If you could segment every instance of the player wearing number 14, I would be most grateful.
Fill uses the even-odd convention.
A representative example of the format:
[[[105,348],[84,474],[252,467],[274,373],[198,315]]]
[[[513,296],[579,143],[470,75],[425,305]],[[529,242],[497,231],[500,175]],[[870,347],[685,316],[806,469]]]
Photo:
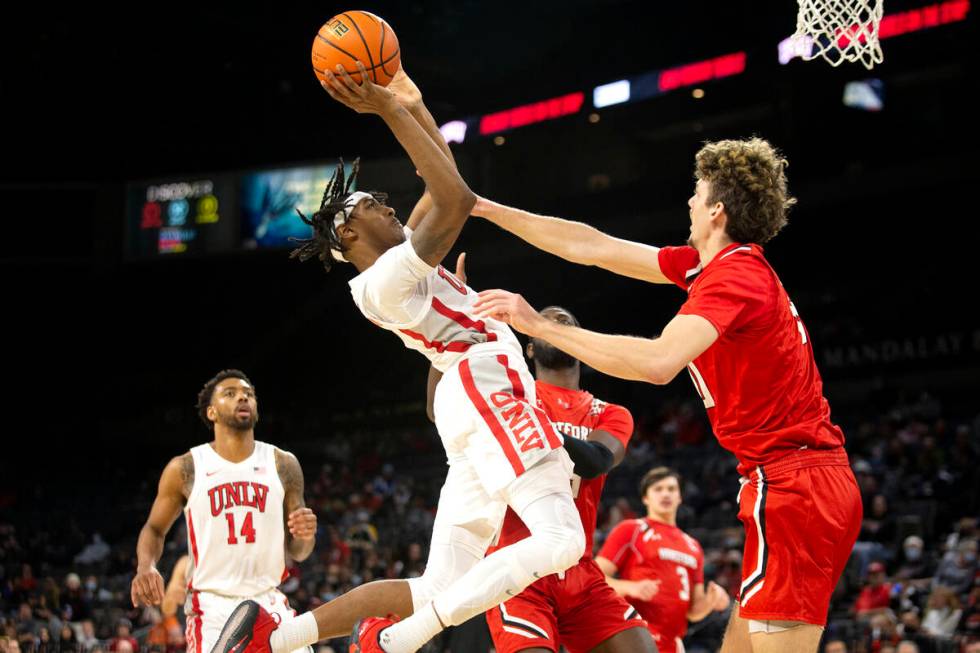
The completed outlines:
[[[160,604],[164,595],[162,579],[155,566],[161,555],[166,534],[182,510],[186,519],[190,560],[186,604],[188,653],[208,653],[214,645],[229,614],[247,596],[285,623],[295,616],[284,595],[275,588],[285,579],[285,554],[302,561],[313,551],[317,517],[303,502],[303,474],[295,456],[253,437],[258,414],[255,390],[248,378],[239,370],[224,370],[206,383],[197,400],[201,418],[214,433],[214,439],[172,459],[163,472],[149,518],[141,531],[137,547],[138,567],[131,591],[133,604]]]

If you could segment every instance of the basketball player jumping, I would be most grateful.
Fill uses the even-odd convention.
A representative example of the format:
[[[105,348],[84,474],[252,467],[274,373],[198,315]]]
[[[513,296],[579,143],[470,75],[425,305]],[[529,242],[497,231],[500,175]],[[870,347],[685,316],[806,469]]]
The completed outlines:
[[[742,482],[738,509],[746,534],[740,601],[726,633],[723,652],[816,651],[833,589],[844,568],[860,527],[862,510],[859,492],[843,447],[844,435],[832,421],[807,331],[761,247],[786,224],[786,210],[796,201],[788,196],[784,160],[767,141],[756,139],[708,143],[696,154],[696,189],[688,202],[691,225],[689,246],[657,248],[611,237],[587,225],[528,213],[481,200],[473,211],[540,248],[570,260],[654,283],[675,283],[689,294],[685,303],[656,339],[601,334],[544,319],[519,295],[500,290],[484,292],[476,306],[481,317],[504,319],[519,331],[547,341],[598,370],[620,378],[666,384],[686,366],[705,404],[716,438],[738,458]]]
[[[599,400],[580,387],[580,362],[542,340],[532,338],[526,348],[527,357],[534,362],[538,404],[564,437],[565,447],[575,465],[572,486],[575,503],[586,537],[585,551],[578,564],[561,574],[554,574],[538,580],[519,594],[487,612],[487,619],[497,653],[558,651],[561,644],[567,652],[638,653],[657,651],[652,638],[636,611],[610,587],[591,554],[599,501],[607,473],[622,461],[633,432],[633,418],[626,408]],[[517,543],[528,535],[527,529],[515,513],[508,509],[495,549]],[[541,311],[542,316],[558,323],[579,326],[576,318],[565,308],[550,306]]]
[[[367,583],[279,628],[257,604],[246,602],[229,618],[215,653],[286,652],[326,637],[339,636],[353,626],[351,651],[399,653],[417,650],[445,627],[459,624],[523,590],[536,579],[572,567],[583,554],[585,539],[568,484],[572,465],[549,421],[535,405],[535,388],[515,335],[500,321],[474,319],[472,307],[477,294],[439,265],[455,242],[475,202],[417,88],[401,69],[387,88],[370,83],[363,65],[357,64],[364,82],[359,86],[345,73],[329,75],[323,86],[333,98],[360,113],[376,113],[387,124],[426,183],[426,191],[410,217],[407,233],[380,193],[350,192],[353,176],[345,182],[344,166],[339,166],[318,211],[310,219],[315,235],[294,252],[301,260],[317,256],[328,270],[336,261],[349,261],[360,273],[349,282],[355,304],[371,322],[396,334],[406,346],[424,354],[443,375],[435,394],[435,419],[450,467],[440,496],[425,573],[416,579]],[[525,540],[483,557],[509,506],[521,517],[531,533]],[[411,615],[400,622],[371,615]]]
[[[657,467],[646,473],[640,483],[640,495],[647,510],[646,518],[623,520],[612,529],[595,561],[606,575],[608,583],[635,608],[646,621],[660,653],[684,653],[682,641],[689,621],[700,621],[713,611],[725,611],[731,602],[726,590],[713,581],[704,587],[704,557],[700,543],[676,526],[676,516],[681,503],[680,479],[677,473],[667,467]]]
[[[303,561],[313,551],[317,517],[303,502],[303,474],[296,456],[253,438],[258,412],[255,389],[245,374],[237,370],[223,370],[205,384],[197,399],[200,417],[214,433],[214,439],[172,459],[161,475],[156,497],[137,544],[138,568],[131,587],[132,604],[160,604],[164,599],[163,579],[155,566],[162,553],[166,534],[182,510],[186,519],[190,557],[185,612],[187,616],[186,639],[189,653],[207,653],[214,645],[227,618],[244,597],[248,597],[285,623],[295,616],[286,599],[276,588],[284,579],[286,549],[294,560]]]

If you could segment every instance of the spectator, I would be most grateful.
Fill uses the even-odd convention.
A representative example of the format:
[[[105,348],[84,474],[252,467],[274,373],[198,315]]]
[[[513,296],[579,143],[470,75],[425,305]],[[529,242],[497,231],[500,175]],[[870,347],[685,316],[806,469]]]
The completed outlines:
[[[105,560],[111,552],[111,548],[102,538],[101,534],[95,533],[90,544],[85,547],[74,559],[76,564],[94,564]]]
[[[900,639],[896,629],[896,625],[892,616],[888,612],[883,612],[871,616],[868,633],[867,648],[868,653],[881,653],[882,646],[889,645],[896,646]]]
[[[933,591],[928,600],[926,613],[922,625],[922,630],[929,635],[942,638],[951,638],[963,613],[959,600],[953,591],[939,584]]]
[[[957,594],[964,594],[972,587],[977,567],[977,539],[965,539],[959,541],[957,545],[955,555],[945,557],[940,563],[934,578],[933,586],[944,586],[950,588]]]
[[[892,578],[897,581],[919,581],[931,579],[935,571],[935,562],[925,551],[924,541],[918,535],[910,535],[904,539],[901,557],[901,563]]]
[[[80,648],[78,639],[73,628],[68,623],[64,623],[60,631],[58,644],[59,650],[63,653],[75,652]]]
[[[84,650],[89,651],[93,649],[99,642],[95,634],[95,627],[93,622],[91,619],[87,619],[81,622],[81,632],[79,636],[79,643]]]
[[[914,642],[910,640],[903,640],[897,645],[896,653],[919,653],[919,646]]]
[[[865,618],[888,611],[890,605],[891,585],[885,582],[885,568],[882,562],[874,562],[869,565],[867,583],[858,596],[852,608],[852,612],[859,618]]]
[[[136,639],[131,635],[132,624],[128,619],[124,618],[117,622],[115,637],[109,641],[108,650],[114,653],[136,653],[139,649],[139,645]]]
[[[887,499],[883,494],[876,494],[872,500],[870,509],[863,519],[860,533],[854,548],[854,554],[857,558],[859,563],[858,576],[863,576],[867,571],[867,567],[872,560],[884,560],[891,559],[892,555],[891,547],[895,544],[897,529],[895,521],[889,510]]]

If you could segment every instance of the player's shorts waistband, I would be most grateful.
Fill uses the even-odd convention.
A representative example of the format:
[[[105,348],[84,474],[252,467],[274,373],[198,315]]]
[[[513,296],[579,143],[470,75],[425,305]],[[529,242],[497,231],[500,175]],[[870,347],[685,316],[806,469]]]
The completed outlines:
[[[770,463],[752,468],[747,477],[751,482],[757,479],[760,467],[765,478],[771,478],[778,475],[803,468],[823,466],[850,466],[849,460],[846,452],[842,446],[838,448],[829,450],[801,449],[794,451]]]

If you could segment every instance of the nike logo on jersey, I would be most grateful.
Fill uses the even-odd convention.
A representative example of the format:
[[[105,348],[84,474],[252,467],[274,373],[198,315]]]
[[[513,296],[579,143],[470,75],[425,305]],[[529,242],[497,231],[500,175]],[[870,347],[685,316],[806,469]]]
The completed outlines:
[[[215,474],[220,472],[222,470],[214,470],[216,471],[206,472],[206,476],[210,477],[211,476]]]

